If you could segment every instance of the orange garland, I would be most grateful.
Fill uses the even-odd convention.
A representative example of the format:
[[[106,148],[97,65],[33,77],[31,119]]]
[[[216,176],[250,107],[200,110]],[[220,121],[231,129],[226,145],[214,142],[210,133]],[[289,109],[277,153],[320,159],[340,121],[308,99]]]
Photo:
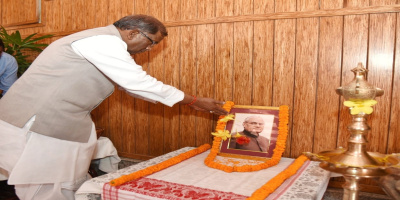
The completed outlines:
[[[254,192],[252,194],[247,200],[255,200],[264,199],[270,195],[272,193],[287,179],[293,175],[297,173],[298,169],[300,169],[304,163],[304,162],[308,160],[307,156],[301,155],[287,168],[276,176],[271,179],[265,184]]]
[[[113,186],[118,186],[130,181],[137,179],[141,177],[149,175],[162,170],[176,164],[181,162],[187,159],[204,152],[211,148],[209,144],[204,144],[197,148],[178,155],[174,157],[160,163],[132,173],[127,175],[124,175],[120,177],[110,181],[110,185]]]
[[[288,129],[287,127],[288,119],[288,106],[281,106],[279,114],[280,121],[279,124],[279,133],[276,146],[272,158],[264,163],[257,165],[249,166],[251,165],[245,165],[240,167],[236,166],[232,167],[227,166],[214,162],[214,160],[217,155],[221,141],[221,137],[214,137],[213,146],[208,156],[204,161],[207,166],[229,172],[235,171],[242,172],[257,171],[278,164],[285,147]],[[135,172],[128,175],[124,175],[109,182],[113,186],[118,186],[135,179],[149,175],[181,162],[189,158],[211,149],[209,144],[205,144],[197,148],[181,154],[160,163]],[[247,200],[253,200],[264,199],[277,189],[285,180],[296,173],[308,158],[306,156],[302,155],[295,160],[291,165],[254,192]],[[220,116],[218,121],[216,131],[225,129],[226,122],[222,122],[220,119],[224,118],[224,116]],[[234,103],[229,101],[222,107],[229,112]]]
[[[214,161],[218,154],[221,141],[221,137],[214,137],[213,144],[210,152],[204,162],[207,166],[227,172],[249,172],[256,171],[270,167],[278,164],[284,151],[285,151],[286,141],[288,133],[288,129],[287,125],[289,119],[288,106],[279,106],[279,117],[278,136],[275,149],[273,154],[271,158],[265,162],[257,165],[230,166],[225,165],[218,163]],[[226,116],[220,116],[216,127],[216,131],[224,131],[226,124],[226,122],[220,120]],[[223,107],[228,113],[232,107],[233,107],[234,103],[228,100]]]

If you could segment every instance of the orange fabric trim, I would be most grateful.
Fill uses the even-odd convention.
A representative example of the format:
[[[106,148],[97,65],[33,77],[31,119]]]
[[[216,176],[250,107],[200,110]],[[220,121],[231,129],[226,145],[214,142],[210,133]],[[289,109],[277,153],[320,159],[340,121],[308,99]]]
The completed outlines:
[[[265,184],[254,192],[252,194],[247,200],[255,200],[264,199],[270,195],[272,193],[287,179],[293,175],[297,173],[297,172],[308,159],[305,155],[301,155],[287,168],[283,171],[278,174],[278,175],[271,179]]]
[[[118,186],[130,181],[137,179],[141,177],[149,175],[162,170],[176,164],[181,162],[187,159],[204,152],[208,150],[211,146],[208,144],[204,144],[197,148],[178,155],[174,157],[160,163],[132,173],[127,175],[124,175],[120,177],[113,180],[111,180],[109,184],[112,186]]]

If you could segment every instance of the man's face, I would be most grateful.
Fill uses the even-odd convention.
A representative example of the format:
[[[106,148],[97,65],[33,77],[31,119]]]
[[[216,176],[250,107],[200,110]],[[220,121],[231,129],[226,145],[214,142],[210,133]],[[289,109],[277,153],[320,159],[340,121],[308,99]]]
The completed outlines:
[[[243,123],[244,129],[252,133],[256,133],[258,134],[262,132],[264,128],[264,122],[262,118],[260,117],[251,117],[253,118],[249,118],[246,122]]]
[[[156,34],[152,34],[138,30],[135,30],[130,33],[131,35],[130,39],[126,42],[128,46],[128,51],[131,55],[151,50],[151,48],[160,42],[163,38],[161,33],[157,32]]]

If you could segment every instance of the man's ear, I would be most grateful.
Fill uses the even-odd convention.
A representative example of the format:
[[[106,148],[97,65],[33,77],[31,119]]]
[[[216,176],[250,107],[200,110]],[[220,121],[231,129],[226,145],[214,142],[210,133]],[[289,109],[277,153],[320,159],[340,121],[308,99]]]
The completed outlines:
[[[130,41],[131,40],[138,34],[139,34],[139,31],[136,29],[132,30],[128,30],[127,37]]]

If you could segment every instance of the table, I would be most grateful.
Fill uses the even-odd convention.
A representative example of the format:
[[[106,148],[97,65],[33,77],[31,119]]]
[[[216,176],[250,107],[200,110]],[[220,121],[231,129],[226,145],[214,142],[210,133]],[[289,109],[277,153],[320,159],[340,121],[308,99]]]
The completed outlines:
[[[209,151],[205,152],[187,160],[156,173],[136,180],[131,183],[124,186],[126,190],[119,190],[118,196],[122,199],[158,199],[200,199],[211,199],[211,195],[216,197],[213,199],[244,199],[292,163],[295,159],[287,158],[282,158],[279,164],[264,170],[253,172],[236,172],[228,173],[205,166],[203,162]],[[324,170],[319,167],[319,162],[307,161],[294,176],[288,179],[266,199],[321,199],[326,190],[330,176],[330,172]],[[115,172],[91,179],[85,182],[78,190],[75,196],[77,200],[91,200],[112,197],[116,189],[106,184],[111,180],[119,177],[145,168],[161,162],[192,149],[194,147],[186,147],[167,154],[119,170]],[[170,191],[178,191],[179,194],[185,193],[186,196],[178,197]]]

